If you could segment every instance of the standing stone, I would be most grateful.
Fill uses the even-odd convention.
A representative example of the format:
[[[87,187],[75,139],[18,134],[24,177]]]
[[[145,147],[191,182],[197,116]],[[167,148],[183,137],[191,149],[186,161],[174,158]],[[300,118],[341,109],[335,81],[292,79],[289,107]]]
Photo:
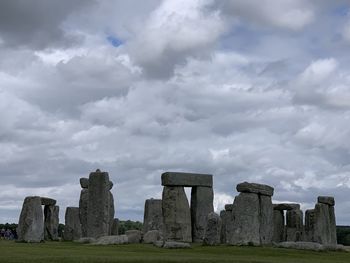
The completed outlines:
[[[262,245],[271,244],[272,242],[273,234],[274,230],[273,217],[273,207],[272,203],[271,198],[270,196],[263,195],[259,195],[260,207],[260,244]]]
[[[207,219],[206,227],[203,242],[204,245],[209,245],[211,246],[220,244],[221,224],[222,224],[220,216],[213,212],[212,212],[208,214]]]
[[[89,191],[87,188],[83,188],[81,191],[79,203],[79,213],[81,225],[82,233],[82,237],[87,237],[87,232],[88,224],[87,226],[88,210]],[[80,179],[82,182],[82,179],[88,179],[86,178],[82,178]]]
[[[284,211],[282,210],[274,210],[273,213],[274,213],[273,216],[274,221],[273,226],[274,224],[273,238],[273,242],[279,243],[284,241]]]
[[[297,209],[292,209],[294,210],[288,210],[286,216],[286,241],[292,241],[294,242],[303,240],[303,213],[301,210]]]
[[[81,238],[82,237],[81,226],[79,215],[79,208],[77,207],[67,207],[65,217],[65,225],[64,230],[63,239],[67,241],[77,240]]]
[[[161,231],[163,226],[162,209],[162,200],[158,199],[152,199],[154,198],[150,199],[146,199],[144,209],[143,233],[147,233],[149,231],[153,230],[157,230]]]
[[[318,203],[321,203],[326,204],[330,206],[334,206],[335,205],[335,201],[334,197],[328,196],[318,196]]]
[[[90,173],[89,178],[88,193],[88,203],[87,226],[87,236],[89,237],[98,238],[102,236],[106,236],[110,235],[111,227],[110,225],[112,221],[111,218],[115,215],[110,215],[111,211],[111,198],[109,190],[110,186],[109,176],[107,172],[101,172],[99,169],[94,172]]]
[[[212,187],[203,187],[197,186],[199,187],[192,187],[191,196],[191,208],[192,230],[192,236],[193,242],[203,242],[204,235],[206,227],[208,214],[214,212],[213,203],[213,191]]]
[[[304,240],[308,242],[314,242],[315,240],[314,236],[314,232],[315,216],[314,209],[308,209],[310,210],[306,210],[305,215],[305,231]]]
[[[59,241],[58,235],[59,217],[59,206],[50,205],[46,205],[44,208],[44,236],[45,240]]]
[[[109,234],[111,235],[113,227],[114,221],[115,208],[114,207],[114,199],[113,195],[109,190]],[[112,189],[113,185],[112,181],[111,183],[110,181],[110,189]]]
[[[119,219],[117,218],[116,217],[113,221],[112,225],[111,234],[112,235],[118,235],[119,233]]]
[[[314,236],[314,240],[319,243],[325,245],[333,245],[337,244],[336,235],[335,217],[334,212],[334,207],[328,205],[323,203],[316,203],[314,212],[315,210]]]
[[[18,237],[18,241],[23,242],[39,242],[43,241],[44,237],[44,221],[42,209],[41,204],[41,198],[38,196],[31,196],[25,198],[19,220],[17,231]]]
[[[259,198],[258,194],[252,193],[247,193],[243,192],[234,198],[233,216],[233,220],[232,231],[230,238],[230,244],[235,245],[260,245],[260,207]]]
[[[222,210],[220,213],[221,223],[222,221],[221,228],[221,232],[220,239],[222,244],[226,244],[227,242],[227,233],[228,223],[229,223],[232,211],[230,211]]]
[[[164,186],[163,190],[162,199],[163,230],[164,240],[170,240],[186,242],[192,242],[191,227],[191,215],[188,201],[183,187],[176,187]]]

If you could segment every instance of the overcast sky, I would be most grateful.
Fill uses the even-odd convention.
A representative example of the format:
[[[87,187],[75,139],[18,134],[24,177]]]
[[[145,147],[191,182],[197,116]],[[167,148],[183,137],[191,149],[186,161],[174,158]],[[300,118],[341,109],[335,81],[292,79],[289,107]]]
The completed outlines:
[[[61,208],[60,216],[63,220],[66,206],[78,206],[80,191],[79,179],[98,168],[109,173],[114,185],[113,192],[116,204],[116,218],[142,220],[145,198],[161,198],[160,174],[165,171],[184,171],[214,174],[215,208],[218,212],[237,195],[235,184],[245,181],[269,184],[275,188],[274,202],[288,201],[301,203],[303,210],[313,208],[318,195],[335,195],[337,224],[350,224],[350,0],[344,0],[127,0],[64,0],[56,1],[34,0],[1,0],[0,8],[0,222],[17,222],[24,197],[30,195],[41,195],[56,198]]]

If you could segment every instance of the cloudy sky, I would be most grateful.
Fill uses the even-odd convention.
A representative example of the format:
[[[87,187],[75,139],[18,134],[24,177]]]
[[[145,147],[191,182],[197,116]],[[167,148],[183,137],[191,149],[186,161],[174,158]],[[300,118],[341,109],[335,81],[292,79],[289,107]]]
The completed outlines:
[[[184,171],[214,174],[215,208],[219,210],[236,196],[235,184],[245,181],[269,184],[275,187],[274,201],[301,202],[303,210],[312,208],[318,195],[335,195],[337,223],[350,225],[350,0],[345,0],[127,0],[65,0],[55,1],[33,0],[1,0],[0,8],[0,222],[17,222],[24,197],[28,195],[40,195],[56,198],[61,208],[61,220],[66,206],[77,206],[80,192],[79,178],[98,168],[108,172],[115,185],[113,191],[116,202],[116,218],[142,220],[144,199],[161,196],[160,174],[165,171]]]

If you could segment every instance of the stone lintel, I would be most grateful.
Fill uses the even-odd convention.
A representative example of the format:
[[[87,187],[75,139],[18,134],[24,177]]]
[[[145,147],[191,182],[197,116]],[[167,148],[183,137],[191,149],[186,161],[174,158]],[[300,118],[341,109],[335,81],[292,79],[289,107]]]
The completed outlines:
[[[213,179],[211,174],[200,174],[194,173],[174,172],[164,172],[161,177],[162,185],[165,186],[175,186],[194,187],[198,186],[207,187],[212,187],[213,185]]]
[[[273,196],[274,188],[270,186],[262,184],[252,183],[245,182],[238,184],[236,188],[238,192],[242,192],[259,194],[269,196]]]

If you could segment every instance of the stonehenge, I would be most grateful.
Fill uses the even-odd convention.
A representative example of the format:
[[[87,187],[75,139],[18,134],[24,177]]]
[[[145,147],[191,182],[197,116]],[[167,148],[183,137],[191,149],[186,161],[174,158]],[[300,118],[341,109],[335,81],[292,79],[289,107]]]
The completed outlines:
[[[312,243],[333,247],[337,245],[335,207],[334,197],[328,196],[318,196],[314,208],[306,210],[304,215],[299,203],[271,203],[275,188],[263,184],[243,182],[236,185],[237,194],[232,204],[226,204],[218,216],[214,211],[213,202],[214,198],[212,174],[205,174],[170,172],[162,173],[161,182],[163,187],[162,199],[146,199],[144,207],[144,217],[142,230],[127,230],[125,235],[119,236],[119,220],[115,217],[114,197],[111,192],[113,185],[107,172],[102,172],[98,170],[89,174],[89,178],[80,178],[81,191],[78,207],[66,207],[63,240],[69,241],[90,240],[103,240],[103,243],[159,243],[163,247],[170,247],[164,244],[186,244],[194,242],[212,246],[221,244],[236,245],[252,245],[259,246],[285,244],[308,244]],[[19,242],[41,242],[45,240],[58,241],[59,209],[54,199],[46,197],[34,196],[28,196],[24,200],[17,231]],[[185,187],[191,187],[191,198],[189,202],[185,192]]]
[[[173,172],[164,172],[161,177],[161,181],[163,186],[162,203],[163,231],[164,240],[186,242],[201,242],[203,241],[206,224],[206,218],[209,213],[213,212],[213,184],[212,175],[206,174],[185,173]],[[190,206],[183,187],[192,187],[191,194],[191,199]]]
[[[18,238],[18,242],[41,242],[47,240],[57,241],[58,239],[59,211],[59,207],[54,204],[56,204],[56,200],[50,198],[37,196],[27,196],[24,200],[20,216],[17,230]],[[42,205],[44,205],[44,214],[43,212]]]

